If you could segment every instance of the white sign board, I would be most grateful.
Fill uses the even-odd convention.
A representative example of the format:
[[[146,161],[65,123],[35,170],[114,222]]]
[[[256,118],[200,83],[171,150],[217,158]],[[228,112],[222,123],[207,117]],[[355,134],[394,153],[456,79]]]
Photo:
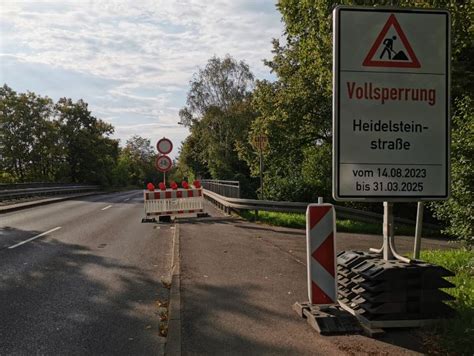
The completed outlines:
[[[446,199],[449,194],[449,122],[450,20],[448,11],[391,9],[351,7],[337,7],[334,11],[334,39],[333,162],[333,195],[336,200],[399,201],[433,200]]]

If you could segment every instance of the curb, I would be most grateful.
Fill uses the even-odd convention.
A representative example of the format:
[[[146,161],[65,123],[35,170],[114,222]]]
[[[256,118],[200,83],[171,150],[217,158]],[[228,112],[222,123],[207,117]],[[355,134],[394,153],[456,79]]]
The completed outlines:
[[[15,204],[11,206],[7,205],[3,207],[0,207],[0,214],[2,214],[16,211],[30,208],[40,206],[51,204],[64,201],[69,200],[76,198],[89,196],[96,195],[107,194],[103,192],[92,192],[78,195],[74,195],[58,198],[45,199],[41,200],[34,201]]]
[[[173,237],[173,251],[171,267],[171,284],[169,301],[168,322],[168,329],[167,340],[165,348],[165,355],[181,355],[181,306],[180,283],[180,245],[179,226],[176,222]]]

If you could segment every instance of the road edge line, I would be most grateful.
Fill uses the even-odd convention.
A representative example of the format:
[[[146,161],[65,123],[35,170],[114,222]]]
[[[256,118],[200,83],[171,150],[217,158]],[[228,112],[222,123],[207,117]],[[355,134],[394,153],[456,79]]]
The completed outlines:
[[[171,269],[171,283],[168,314],[168,331],[165,349],[165,355],[181,355],[181,309],[180,266],[180,241],[179,226],[176,222],[173,237],[173,251]]]

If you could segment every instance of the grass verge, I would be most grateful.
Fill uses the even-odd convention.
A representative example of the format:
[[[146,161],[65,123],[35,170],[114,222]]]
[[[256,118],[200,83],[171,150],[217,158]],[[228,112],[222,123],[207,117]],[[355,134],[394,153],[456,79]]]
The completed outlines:
[[[431,263],[445,267],[456,274],[454,277],[446,278],[456,286],[455,288],[444,289],[445,292],[454,296],[456,300],[448,303],[456,310],[457,314],[453,319],[441,321],[433,326],[421,331],[428,353],[464,355],[472,355],[474,348],[474,250],[458,249],[454,250],[440,250],[422,251],[421,255],[421,259]]]
[[[270,225],[277,226],[295,228],[300,228],[304,229],[306,226],[306,219],[305,214],[297,213],[291,213],[271,212],[259,211],[257,220]],[[336,220],[337,232],[361,233],[366,234],[373,234],[382,235],[382,223],[371,223],[348,220]],[[398,235],[414,236],[415,228],[413,227],[399,225],[395,227],[395,233]],[[255,220],[255,211],[240,211],[239,215],[244,218],[251,221]],[[439,232],[433,231],[424,231],[424,235],[435,236],[439,236]]]

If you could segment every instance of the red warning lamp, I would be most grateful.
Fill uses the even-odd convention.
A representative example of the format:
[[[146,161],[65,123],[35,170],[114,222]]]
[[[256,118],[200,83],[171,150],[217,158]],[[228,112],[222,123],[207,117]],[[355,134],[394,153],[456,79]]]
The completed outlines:
[[[155,187],[151,182],[147,184],[147,189],[150,191],[154,191],[155,189]]]
[[[166,189],[166,184],[162,182],[160,182],[159,185],[159,189],[163,191],[167,190]]]
[[[172,181],[170,185],[171,189],[176,190],[178,187],[177,183],[173,181]]]
[[[182,188],[187,189],[189,189],[189,185],[188,182],[184,181],[182,181],[181,186],[182,184]]]
[[[193,186],[198,189],[201,188],[201,184],[199,180],[195,180],[193,183]]]

